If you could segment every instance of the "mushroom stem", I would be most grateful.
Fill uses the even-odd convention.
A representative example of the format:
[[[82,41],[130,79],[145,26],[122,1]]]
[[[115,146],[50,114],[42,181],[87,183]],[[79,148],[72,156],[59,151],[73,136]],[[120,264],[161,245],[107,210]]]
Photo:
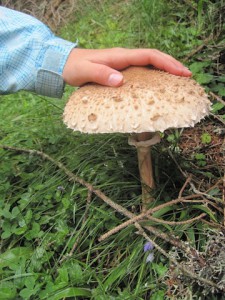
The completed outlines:
[[[155,185],[153,173],[151,153],[151,146],[159,142],[160,142],[160,138],[159,134],[154,133],[143,132],[145,133],[139,133],[135,135],[134,135],[129,139],[129,143],[130,145],[134,145],[137,149],[138,163],[141,182],[142,188],[142,211],[146,211],[148,208],[148,204],[154,200],[154,199],[151,192],[155,187]]]

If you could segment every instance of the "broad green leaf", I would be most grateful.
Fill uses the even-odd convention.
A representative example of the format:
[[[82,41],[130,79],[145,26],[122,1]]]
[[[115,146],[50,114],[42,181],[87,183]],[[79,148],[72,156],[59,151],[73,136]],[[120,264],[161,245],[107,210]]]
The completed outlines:
[[[36,280],[35,276],[31,276],[31,277],[26,278],[24,282],[26,287],[29,289],[33,289],[35,285]]]
[[[23,226],[25,227],[18,227],[14,229],[13,228],[13,233],[17,234],[15,235],[20,235],[24,234],[27,230],[27,226]]]
[[[67,268],[65,267],[61,267],[63,268],[59,268],[57,271],[58,273],[58,277],[56,279],[55,284],[58,284],[56,285],[63,283],[68,284],[69,279],[68,272]]]
[[[25,288],[21,290],[19,294],[22,298],[23,299],[30,299],[30,298],[33,294],[34,293],[33,289],[27,288]]]
[[[12,214],[12,218],[16,218],[20,213],[20,211],[18,207],[19,206],[17,206],[13,208],[11,214]]]
[[[2,217],[3,215],[5,219],[11,219],[12,217],[12,215],[10,211],[8,210],[10,210],[10,206],[8,205],[6,205],[4,209],[3,208],[1,215],[2,213]]]
[[[205,70],[203,69],[208,66],[209,66],[210,63],[208,62],[195,62],[193,63],[189,66],[190,70],[194,73],[192,74],[200,73]]]
[[[159,276],[164,276],[168,269],[166,266],[161,263],[157,264],[158,263],[152,263],[152,268],[156,271]]]
[[[218,88],[218,92],[219,96],[224,97],[225,95],[225,87],[223,86],[219,86]]]
[[[203,144],[207,144],[211,143],[211,141],[212,139],[210,134],[208,133],[203,133],[201,136],[201,141]]]
[[[202,153],[196,153],[195,155],[195,159],[198,160],[205,160],[206,158],[204,154]]]
[[[224,84],[225,80],[225,76],[224,79],[224,83],[221,76],[219,79],[220,82],[215,85],[212,86],[213,91],[215,91],[218,95],[223,97],[224,95],[225,97],[225,88]]]
[[[1,237],[3,240],[9,238],[12,234],[13,233],[9,230],[10,231],[4,231],[1,236]]]
[[[2,226],[2,230],[3,232],[1,236],[2,239],[5,239],[11,236],[12,232],[12,227],[10,223],[10,221],[6,220],[4,222],[3,220]]]
[[[201,74],[197,74],[195,77],[196,81],[200,84],[207,84],[211,82],[213,78],[213,75],[209,74],[205,73],[207,74],[202,73]]]
[[[77,284],[79,284],[83,282],[84,278],[82,269],[80,265],[78,264],[80,263],[72,262],[69,268],[69,266],[66,268],[68,268],[68,272],[70,280],[71,280]]]
[[[0,300],[12,300],[16,299],[17,293],[16,288],[13,283],[9,281],[10,282],[1,282],[0,285]]]
[[[165,298],[164,299],[165,293],[165,291],[161,290],[159,290],[157,291],[151,295],[151,300],[164,300]]]
[[[66,209],[71,205],[71,201],[67,198],[69,197],[63,197],[62,200],[61,200],[64,207]]]
[[[24,218],[27,224],[32,220],[33,213],[31,209],[29,209],[29,211],[28,209]]]
[[[12,264],[16,264],[19,260],[22,257],[26,259],[30,258],[33,252],[33,251],[31,248],[27,247],[18,247],[16,248],[10,249],[0,255],[0,268],[7,267],[5,266],[9,266]]]
[[[212,105],[212,113],[215,113],[224,108],[224,104],[220,103],[222,102],[218,102]]]

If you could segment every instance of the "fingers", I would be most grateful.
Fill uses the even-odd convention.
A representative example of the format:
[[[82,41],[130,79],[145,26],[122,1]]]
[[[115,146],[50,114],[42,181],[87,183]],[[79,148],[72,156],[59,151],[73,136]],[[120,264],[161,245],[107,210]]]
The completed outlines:
[[[133,49],[135,50],[131,50],[130,54],[128,57],[128,61],[130,64],[141,65],[146,65],[148,64],[153,66],[157,68],[168,72],[172,74],[181,76],[185,76],[189,77],[193,74],[180,62],[171,56],[160,51],[155,49]]]
[[[123,75],[118,71],[130,66],[139,66],[152,65],[157,68],[168,72],[175,75],[190,77],[193,74],[181,63],[171,56],[155,49],[132,49],[118,48],[95,50],[97,49],[79,49],[77,48],[72,50],[65,65],[63,72],[63,78],[67,84],[75,86],[80,86],[88,82],[94,82],[103,85],[112,86],[116,87],[122,85],[123,81]]]
[[[79,73],[74,79],[73,84],[74,85],[80,86],[84,84],[84,83],[91,82],[97,83],[103,85],[115,87],[122,85],[123,81],[123,76],[120,72],[105,65],[94,63],[88,61],[83,63]]]
[[[176,59],[169,55],[161,52],[157,50],[153,50],[154,52],[152,53],[154,53],[151,57],[151,64],[158,68],[168,72],[172,74],[182,76],[186,76],[188,77],[192,75],[191,71],[187,68],[180,62],[176,60]]]
[[[63,73],[62,75],[65,82],[70,85],[75,86],[80,86],[88,82],[93,82],[98,83],[102,85],[112,86],[116,87],[122,85],[123,81],[123,75],[118,71],[110,66],[109,58],[107,58],[109,50],[105,49],[105,50],[76,49],[73,49],[70,54],[64,67]]]
[[[120,72],[105,65],[95,63],[91,63],[86,67],[88,67],[89,77],[88,81],[98,83],[102,85],[104,85],[116,87],[122,85],[123,81],[123,76]]]
[[[109,66],[115,69],[120,70],[127,67],[132,65],[139,66],[151,65],[159,69],[166,71],[175,75],[184,76],[190,77],[193,74],[180,62],[171,56],[158,50],[154,49],[137,49],[115,48],[111,48],[113,49],[98,50],[102,52],[100,53],[95,52],[96,56],[93,59],[93,61],[97,60],[101,63]]]

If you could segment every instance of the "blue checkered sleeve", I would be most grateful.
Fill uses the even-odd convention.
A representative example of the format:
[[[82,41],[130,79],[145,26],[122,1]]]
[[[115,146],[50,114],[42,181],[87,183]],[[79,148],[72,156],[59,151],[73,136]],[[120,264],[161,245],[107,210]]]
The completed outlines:
[[[16,92],[22,90],[32,91],[45,96],[61,98],[64,90],[64,82],[62,76],[63,69],[69,54],[76,44],[65,40],[55,36],[48,27],[36,19],[28,15],[0,6],[0,94],[7,94]]]

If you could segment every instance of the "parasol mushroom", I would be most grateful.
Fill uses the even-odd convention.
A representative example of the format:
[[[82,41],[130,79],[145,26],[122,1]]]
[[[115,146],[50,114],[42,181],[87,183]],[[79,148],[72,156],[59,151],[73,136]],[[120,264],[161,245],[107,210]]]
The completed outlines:
[[[95,84],[86,84],[73,93],[65,107],[64,114],[64,122],[71,129],[85,133],[130,133],[129,144],[134,145],[137,149],[139,170],[142,187],[142,209],[146,210],[148,205],[153,199],[151,195],[151,191],[155,186],[153,175],[150,147],[160,141],[160,137],[159,133],[171,128],[193,127],[198,122],[209,113],[211,104],[203,88],[196,82],[192,79],[184,77],[175,76],[165,72],[144,67],[130,67],[122,71],[124,78],[124,84],[118,88],[111,87],[107,87]]]

